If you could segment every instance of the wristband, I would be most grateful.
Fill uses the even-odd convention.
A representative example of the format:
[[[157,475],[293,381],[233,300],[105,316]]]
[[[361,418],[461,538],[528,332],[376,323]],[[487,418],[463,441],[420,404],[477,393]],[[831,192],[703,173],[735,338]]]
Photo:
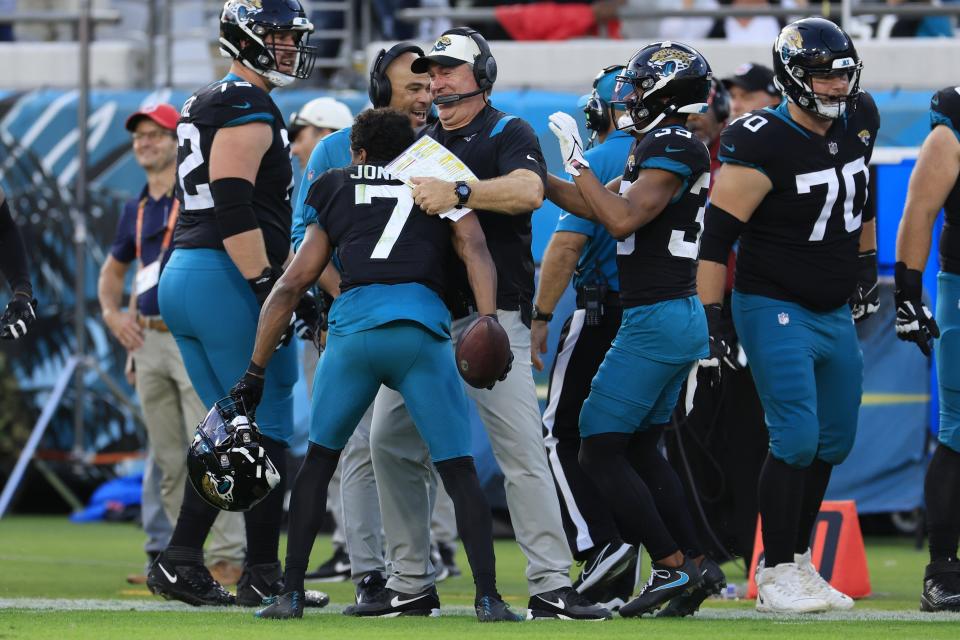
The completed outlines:
[[[249,364],[247,369],[247,373],[262,378],[265,376],[265,368],[257,365],[252,359]]]

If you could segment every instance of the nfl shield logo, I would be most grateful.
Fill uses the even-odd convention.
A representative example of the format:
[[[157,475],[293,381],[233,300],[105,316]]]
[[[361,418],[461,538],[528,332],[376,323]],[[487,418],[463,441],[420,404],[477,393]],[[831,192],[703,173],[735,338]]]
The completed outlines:
[[[778,315],[778,321],[780,325],[784,326],[790,323],[790,319],[789,314],[785,312],[780,312]]]
[[[831,155],[836,155],[838,152],[838,146],[836,142],[832,141],[828,143],[828,150]]]

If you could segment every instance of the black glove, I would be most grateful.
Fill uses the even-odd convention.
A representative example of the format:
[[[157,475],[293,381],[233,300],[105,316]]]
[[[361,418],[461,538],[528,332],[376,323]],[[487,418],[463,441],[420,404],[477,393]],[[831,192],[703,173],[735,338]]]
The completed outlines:
[[[511,348],[508,361],[504,370],[502,374],[498,377],[497,381],[504,381],[507,377],[509,373],[512,369],[512,365],[514,360],[514,356]],[[499,323],[499,319],[496,313],[492,314],[486,314],[486,315]],[[485,388],[488,390],[492,390],[497,382],[495,382]]]
[[[724,314],[722,305],[716,303],[704,305],[708,325],[710,354],[708,358],[700,361],[700,366],[706,368],[716,367],[719,371],[720,366],[724,365],[733,370],[738,370],[742,368],[738,360],[737,337],[730,318]]]
[[[273,287],[282,274],[282,271],[267,266],[259,276],[247,280],[257,299],[258,305],[262,307]]]
[[[310,341],[319,351],[319,345],[321,325],[321,318],[320,307],[317,300],[309,290],[304,294],[295,310],[293,327],[296,334],[300,339]]]
[[[27,334],[29,326],[36,318],[37,299],[17,293],[9,302],[0,319],[0,339],[13,340],[21,338]]]
[[[858,283],[855,291],[848,301],[852,313],[852,317],[855,322],[860,322],[879,310],[879,291],[877,283],[878,278],[877,269],[877,255],[875,250],[860,253],[858,257]]]
[[[922,302],[922,272],[908,268],[904,262],[896,262],[895,267],[895,291],[896,313],[895,326],[897,337],[902,340],[916,343],[921,352],[928,357],[932,352],[932,340],[940,337],[940,330],[928,307]]]
[[[245,373],[237,383],[230,389],[229,396],[241,403],[251,421],[254,421],[256,409],[260,402],[263,394],[265,369],[251,361]]]

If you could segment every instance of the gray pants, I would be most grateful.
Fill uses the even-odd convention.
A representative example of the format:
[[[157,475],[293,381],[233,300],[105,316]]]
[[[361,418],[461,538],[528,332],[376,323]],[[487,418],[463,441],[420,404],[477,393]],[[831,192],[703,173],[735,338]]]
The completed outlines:
[[[531,366],[529,329],[523,324],[518,311],[498,311],[499,320],[509,336],[514,357],[513,369],[507,378],[488,391],[467,387],[468,395],[475,401],[491,442],[494,454],[504,474],[507,500],[518,542],[528,561],[526,572],[530,594],[535,595],[570,585],[569,572],[572,560],[564,535],[558,498],[548,466],[542,436],[542,427]],[[403,593],[417,593],[433,583],[433,570],[429,560],[429,500],[424,487],[432,474],[428,466],[429,455],[398,393],[382,387],[376,399],[371,436],[374,469],[379,480],[381,508],[385,526],[389,557],[394,561],[388,586]],[[455,342],[476,315],[453,322],[453,337]]]
[[[153,458],[160,473],[159,481],[160,497],[166,517],[174,524],[177,520],[186,484],[187,465],[186,451],[193,438],[196,428],[207,412],[191,383],[175,341],[170,333],[144,329],[144,345],[133,354],[136,367],[136,390],[140,401]],[[244,563],[245,534],[243,514],[221,511],[214,524],[207,544],[206,563],[211,564],[220,561]]]

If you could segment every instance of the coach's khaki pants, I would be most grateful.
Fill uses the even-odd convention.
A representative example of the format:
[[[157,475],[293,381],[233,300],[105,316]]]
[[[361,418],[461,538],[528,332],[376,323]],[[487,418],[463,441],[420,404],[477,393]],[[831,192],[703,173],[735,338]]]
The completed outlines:
[[[469,396],[475,401],[491,442],[494,454],[505,476],[506,497],[517,539],[528,561],[526,572],[531,596],[570,585],[569,572],[572,559],[565,537],[557,493],[548,467],[530,358],[530,331],[521,321],[519,311],[500,311],[497,316],[509,336],[514,357],[513,368],[506,380],[497,383],[492,391],[466,387]],[[375,401],[371,438],[371,451],[378,485],[388,553],[393,568],[387,586],[403,593],[417,593],[432,584],[434,572],[429,560],[430,513],[426,485],[431,472],[425,467],[430,457],[398,392],[382,387]],[[472,316],[453,322],[454,342],[477,316]]]
[[[190,381],[174,338],[170,333],[144,329],[144,346],[134,353],[136,372],[136,390],[138,394],[155,460],[161,472],[160,484],[161,502],[171,523],[176,523],[185,490],[194,490],[187,486],[187,449],[193,438],[197,426],[209,410],[203,406]],[[223,511],[217,517],[208,540],[206,562],[210,564],[223,560],[236,563],[244,562],[245,532],[242,514]]]

